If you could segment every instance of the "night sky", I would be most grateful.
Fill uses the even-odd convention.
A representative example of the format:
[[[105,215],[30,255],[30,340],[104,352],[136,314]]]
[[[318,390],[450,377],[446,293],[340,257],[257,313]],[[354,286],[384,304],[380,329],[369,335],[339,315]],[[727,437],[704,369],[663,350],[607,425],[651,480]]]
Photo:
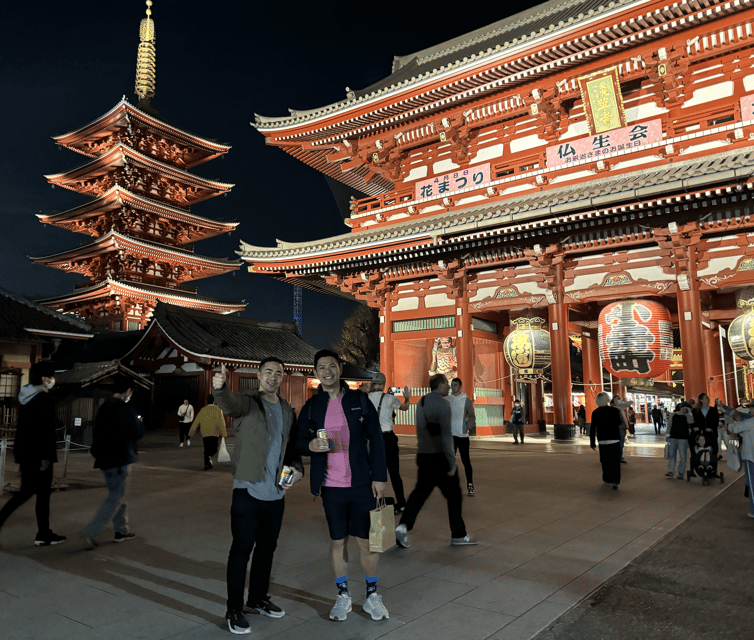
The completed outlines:
[[[255,113],[280,117],[292,109],[312,109],[344,99],[346,86],[359,90],[390,74],[393,56],[415,52],[498,20],[508,14],[488,3],[451,5],[445,10],[426,2],[370,3],[336,0],[323,3],[294,1],[284,2],[154,0],[153,11],[157,40],[157,92],[152,104],[167,123],[232,146],[228,155],[190,170],[204,177],[236,185],[230,193],[196,205],[192,210],[198,215],[241,222],[235,233],[195,243],[199,255],[234,258],[241,240],[260,246],[274,246],[276,238],[289,241],[313,240],[348,232],[324,176],[280,150],[264,145],[264,137],[249,125]],[[110,110],[125,95],[132,103],[139,24],[147,9],[143,0],[43,2],[2,3],[0,18],[4,27],[0,51],[3,145],[0,168],[0,215],[4,224],[0,239],[0,287],[33,299],[65,294],[86,278],[30,263],[28,257],[60,253],[90,238],[39,223],[35,213],[67,210],[90,199],[65,189],[51,187],[43,176],[79,167],[87,158],[54,145],[51,137],[77,129]],[[292,322],[292,286],[249,272],[241,271],[191,283],[204,296],[248,303],[244,316]],[[327,346],[339,336],[340,326],[356,303],[304,290],[304,339],[317,347]],[[513,4],[520,11],[532,3]]]

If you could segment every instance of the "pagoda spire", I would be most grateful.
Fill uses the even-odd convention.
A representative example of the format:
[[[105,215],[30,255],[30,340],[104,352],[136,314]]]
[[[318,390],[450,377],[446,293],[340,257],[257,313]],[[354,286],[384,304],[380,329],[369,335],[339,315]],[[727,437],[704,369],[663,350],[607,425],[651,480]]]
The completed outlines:
[[[155,96],[156,84],[156,42],[154,22],[151,18],[151,12],[152,0],[146,0],[146,18],[141,20],[139,33],[140,37],[140,43],[138,47],[136,70],[135,92],[139,99],[137,106],[147,111],[154,111],[150,107],[150,101]]]

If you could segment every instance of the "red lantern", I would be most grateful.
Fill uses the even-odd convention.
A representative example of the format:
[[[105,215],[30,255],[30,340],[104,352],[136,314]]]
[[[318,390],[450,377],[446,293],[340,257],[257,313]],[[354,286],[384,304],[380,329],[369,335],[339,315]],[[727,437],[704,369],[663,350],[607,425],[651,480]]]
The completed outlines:
[[[599,317],[599,344],[600,356],[603,366],[618,378],[654,378],[668,370],[673,357],[673,331],[668,310],[658,302],[645,300],[633,300],[612,303],[602,310]]]

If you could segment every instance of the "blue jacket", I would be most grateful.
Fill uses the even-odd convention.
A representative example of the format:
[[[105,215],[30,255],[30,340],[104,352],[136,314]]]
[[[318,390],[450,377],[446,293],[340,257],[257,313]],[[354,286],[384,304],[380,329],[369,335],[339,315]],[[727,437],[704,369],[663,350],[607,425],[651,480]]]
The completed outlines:
[[[351,470],[353,487],[369,485],[374,481],[379,482],[387,482],[387,472],[384,442],[378,416],[374,406],[364,393],[357,391],[353,391],[344,386],[346,390],[342,398],[342,405],[349,428],[349,459]],[[300,413],[298,422],[296,448],[303,455],[311,456],[310,487],[313,495],[318,496],[325,476],[328,453],[314,453],[309,450],[309,442],[317,436],[317,430],[323,428],[330,396],[320,386],[317,393],[305,404]]]

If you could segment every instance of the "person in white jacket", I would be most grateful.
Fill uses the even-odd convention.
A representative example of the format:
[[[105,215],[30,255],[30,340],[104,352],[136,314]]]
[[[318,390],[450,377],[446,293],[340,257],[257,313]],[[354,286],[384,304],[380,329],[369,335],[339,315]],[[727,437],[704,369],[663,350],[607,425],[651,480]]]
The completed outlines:
[[[742,436],[743,441],[740,447],[740,455],[742,467],[745,474],[746,482],[749,489],[750,511],[747,516],[754,519],[754,418],[751,414],[753,410],[749,407],[740,407],[730,413],[727,419],[727,429],[728,433]]]
[[[190,438],[188,435],[189,430],[194,420],[195,415],[193,406],[190,403],[188,399],[185,399],[183,403],[179,408],[177,412],[179,419],[179,447],[184,447],[184,439],[187,446],[190,446]]]
[[[469,433],[476,425],[475,415],[473,403],[462,390],[462,381],[458,378],[454,378],[451,383],[451,392],[447,397],[451,407],[451,423],[455,453],[460,451],[461,459],[464,467],[467,484],[467,491],[469,496],[475,496],[475,491],[473,481],[473,470],[469,453]]]

